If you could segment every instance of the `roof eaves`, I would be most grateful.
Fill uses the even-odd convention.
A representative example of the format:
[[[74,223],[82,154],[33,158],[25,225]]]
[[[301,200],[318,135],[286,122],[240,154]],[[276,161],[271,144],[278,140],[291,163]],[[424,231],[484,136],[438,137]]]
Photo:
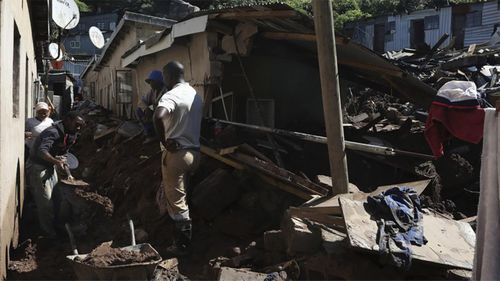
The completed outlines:
[[[121,31],[124,26],[129,22],[134,22],[148,24],[154,26],[159,26],[168,27],[173,25],[176,21],[174,20],[156,17],[127,11],[123,16],[118,25],[116,29],[111,35],[105,46],[103,51],[100,57],[93,68],[99,70],[102,62],[106,57],[108,49],[113,43],[115,38]]]
[[[86,75],[94,65],[96,61],[96,57],[94,56],[89,62],[82,73],[80,75],[81,79],[85,79],[84,78]]]

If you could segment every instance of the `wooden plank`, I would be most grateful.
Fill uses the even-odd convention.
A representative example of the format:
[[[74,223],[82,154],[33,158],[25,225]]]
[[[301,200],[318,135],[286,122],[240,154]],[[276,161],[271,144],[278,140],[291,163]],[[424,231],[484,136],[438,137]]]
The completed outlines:
[[[469,56],[454,60],[446,62],[442,64],[441,65],[441,69],[446,70],[453,70],[472,66],[476,66],[480,68],[482,66],[486,64],[487,64],[487,56],[481,55],[471,55],[473,56]]]
[[[232,167],[239,170],[244,170],[245,166],[233,160],[232,160],[220,155],[214,150],[206,146],[202,145],[200,151],[208,156],[209,156],[219,161],[223,162],[223,163]]]
[[[239,153],[235,153],[231,155],[231,159],[232,158],[251,167],[252,167],[269,176],[273,177],[311,193],[312,194],[320,195],[325,196],[328,192],[328,190],[321,186],[301,177],[294,174],[284,169],[280,168],[273,164],[270,164],[254,157]]]
[[[240,144],[240,149],[243,151],[247,152],[269,163],[273,163],[274,164],[272,160],[259,151],[253,147],[245,143],[241,145]]]
[[[345,149],[344,133],[342,124],[343,120],[340,96],[340,88],[339,83],[336,46],[332,5],[332,1],[325,1],[317,0],[312,2],[315,31],[317,35],[317,48],[321,87],[325,126],[327,135],[327,141],[330,169],[330,174],[333,180],[333,194],[340,194],[348,192],[348,186],[349,182],[348,178],[347,159]]]
[[[459,220],[460,222],[471,223],[476,221],[477,220],[477,216],[472,216],[474,217],[470,217],[463,219]]]
[[[99,134],[94,136],[94,141],[96,141],[102,138],[109,136],[114,133],[116,132],[117,128],[115,127],[113,128],[109,128],[105,130]]]
[[[293,10],[267,10],[263,11],[246,11],[228,12],[217,14],[215,17],[218,19],[243,20],[248,19],[266,19],[285,18],[289,18],[297,16],[297,12]]]
[[[315,42],[316,40],[316,35],[314,34],[298,33],[278,32],[262,32],[261,35],[265,38],[275,40],[291,40],[300,41]]]
[[[273,186],[283,190],[296,196],[303,199],[308,200],[312,199],[315,196],[311,194],[296,188],[296,187],[290,185],[273,178],[269,176],[258,173],[257,175],[263,180]]]
[[[298,188],[292,185],[278,180],[269,176],[259,173],[256,175],[266,182],[273,186],[283,190],[296,196],[303,199],[308,200],[312,199],[314,195],[310,192],[305,191]],[[226,164],[227,165],[239,170],[244,170],[248,167],[236,161],[220,155],[214,150],[206,146],[202,145],[200,149],[202,153]]]
[[[475,239],[475,233],[469,224],[452,220],[445,219],[430,215],[424,214],[422,222],[425,236],[428,241],[427,245],[419,246],[411,246],[413,259],[436,264],[468,269],[472,269],[473,263]],[[372,220],[370,215],[365,209],[364,202],[352,200],[344,198],[340,198],[340,203],[345,221],[349,241],[351,246],[359,250],[372,251],[378,253],[378,246],[376,240],[378,229],[376,221]]]
[[[306,210],[299,208],[294,207],[290,207],[288,210],[290,214],[290,215],[303,219],[308,219],[327,225],[325,226],[345,228],[345,223],[343,218],[339,216],[325,214],[321,214],[313,212],[309,212]]]
[[[398,186],[402,186],[411,187],[415,189],[418,195],[422,194],[425,189],[432,180],[422,180],[418,181],[396,184],[380,186],[374,191],[370,193],[356,193],[337,195],[332,197],[324,198],[319,198],[316,200],[306,203],[299,207],[302,209],[308,209],[307,212],[314,212],[322,214],[341,215],[341,209],[339,203],[339,197],[347,198],[355,200],[364,201],[370,196],[377,195],[393,187]]]
[[[224,155],[233,153],[237,150],[239,146],[232,146],[230,147],[229,147],[218,149],[218,154],[220,155]]]

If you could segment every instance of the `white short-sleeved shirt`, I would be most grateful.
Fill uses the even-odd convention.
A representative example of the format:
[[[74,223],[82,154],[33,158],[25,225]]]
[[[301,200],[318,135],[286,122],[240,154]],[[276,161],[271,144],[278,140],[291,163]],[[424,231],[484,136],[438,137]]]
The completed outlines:
[[[201,97],[197,95],[196,90],[187,83],[178,83],[169,91],[164,94],[159,100],[158,107],[165,107],[170,114],[169,128],[165,128],[165,135],[166,139],[174,139],[180,144],[182,148],[200,148],[200,134],[202,115],[202,111],[203,103]]]
[[[36,138],[43,131],[47,128],[51,126],[54,122],[50,117],[45,118],[43,121],[38,120],[38,119],[34,117],[26,120],[25,127],[25,132],[32,132],[32,136],[31,139],[27,140],[26,139],[26,143],[30,149],[31,149]]]

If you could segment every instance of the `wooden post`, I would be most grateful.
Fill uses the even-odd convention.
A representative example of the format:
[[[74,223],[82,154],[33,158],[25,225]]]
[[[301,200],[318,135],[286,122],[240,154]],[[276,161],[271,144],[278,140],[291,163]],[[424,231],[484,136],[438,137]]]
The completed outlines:
[[[342,124],[342,114],[340,98],[340,89],[338,81],[338,75],[334,29],[334,24],[332,6],[332,0],[312,0],[315,28],[317,43],[319,67],[321,81],[322,97],[326,130],[331,174],[334,194],[344,193],[348,193],[348,176],[343,129]]]

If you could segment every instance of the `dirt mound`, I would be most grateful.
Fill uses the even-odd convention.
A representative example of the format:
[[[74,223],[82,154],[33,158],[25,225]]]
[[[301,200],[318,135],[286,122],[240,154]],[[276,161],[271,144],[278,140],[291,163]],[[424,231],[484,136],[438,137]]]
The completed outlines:
[[[89,192],[82,188],[75,188],[75,194],[79,196],[80,198],[98,205],[104,210],[105,214],[111,216],[113,213],[113,204],[111,200],[107,197],[101,195],[95,192]]]
[[[126,250],[119,248],[111,248],[109,244],[102,244],[91,252],[88,256],[81,261],[81,262],[92,266],[101,267],[120,265],[124,265],[136,263],[140,263],[154,261],[160,259],[159,255],[151,251],[132,251]]]
[[[8,267],[9,270],[19,272],[17,273],[31,272],[37,268],[36,255],[37,249],[36,245],[32,243],[31,239],[28,239],[20,245],[12,255]]]

